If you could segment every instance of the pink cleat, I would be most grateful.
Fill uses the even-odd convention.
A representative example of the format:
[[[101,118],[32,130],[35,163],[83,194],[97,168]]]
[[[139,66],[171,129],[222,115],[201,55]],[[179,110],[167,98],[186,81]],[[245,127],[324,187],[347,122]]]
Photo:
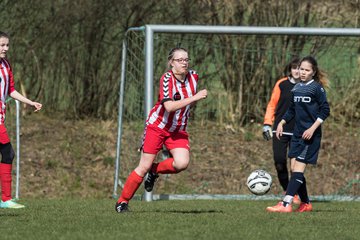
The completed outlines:
[[[301,201],[298,195],[295,195],[293,199],[293,203],[298,205],[302,202]]]
[[[285,207],[284,208],[283,203],[282,201],[280,202],[276,205],[274,206],[268,207],[265,209],[269,212],[281,212],[288,213],[292,212],[292,208],[291,204],[289,204]]]
[[[295,212],[311,212],[313,208],[312,209],[312,204],[310,203],[301,203],[298,209],[295,210]]]

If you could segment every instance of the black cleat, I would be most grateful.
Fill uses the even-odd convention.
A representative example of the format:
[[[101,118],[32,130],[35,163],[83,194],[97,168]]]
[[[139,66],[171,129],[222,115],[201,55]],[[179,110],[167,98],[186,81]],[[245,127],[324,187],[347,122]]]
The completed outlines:
[[[150,172],[147,175],[147,177],[144,184],[145,188],[145,189],[147,192],[151,192],[153,190],[154,184],[156,180],[159,176],[160,175]]]
[[[120,213],[129,212],[130,210],[128,204],[129,203],[123,202],[119,203],[116,203],[115,208],[116,212]]]

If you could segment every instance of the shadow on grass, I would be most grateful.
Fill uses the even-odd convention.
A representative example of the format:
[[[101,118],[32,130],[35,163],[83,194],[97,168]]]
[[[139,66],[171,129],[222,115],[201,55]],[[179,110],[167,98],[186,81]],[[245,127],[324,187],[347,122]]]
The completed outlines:
[[[21,215],[23,215],[18,213],[4,212],[0,212],[0,217],[17,217]]]
[[[314,210],[310,213],[337,213],[335,212],[343,213],[347,211],[344,209],[317,209],[315,210]]]
[[[136,211],[139,212],[145,213],[146,212],[148,213],[150,212],[159,213],[169,213],[186,214],[207,214],[216,213],[216,214],[220,213],[224,213],[223,211],[219,210],[154,210],[152,211]]]
[[[190,211],[184,210],[166,210],[164,211],[157,211],[160,212],[177,213],[184,214],[201,214],[218,213],[223,213],[223,211],[209,210],[188,210]]]

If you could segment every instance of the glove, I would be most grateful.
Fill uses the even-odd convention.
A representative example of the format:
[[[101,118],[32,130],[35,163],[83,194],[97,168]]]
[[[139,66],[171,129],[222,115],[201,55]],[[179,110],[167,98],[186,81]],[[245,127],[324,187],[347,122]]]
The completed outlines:
[[[263,137],[266,141],[270,141],[268,140],[272,139],[273,135],[272,129],[270,125],[264,125],[263,128]]]

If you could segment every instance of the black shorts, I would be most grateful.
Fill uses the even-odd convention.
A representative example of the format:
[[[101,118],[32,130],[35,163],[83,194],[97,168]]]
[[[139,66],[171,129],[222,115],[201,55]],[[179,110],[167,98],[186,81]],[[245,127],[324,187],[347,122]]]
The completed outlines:
[[[310,140],[305,140],[298,136],[293,136],[291,141],[290,148],[288,156],[291,158],[296,158],[297,161],[302,162],[308,164],[316,164],[317,162],[319,150],[320,150],[321,136],[322,135],[318,134],[313,136]]]
[[[2,157],[1,162],[1,163],[12,164],[15,154],[15,153],[12,146],[10,142],[9,143],[3,144],[0,143],[0,152]]]
[[[273,142],[272,148],[273,146],[273,158],[275,163],[284,164],[286,164],[288,159],[288,150],[292,136],[290,135],[284,135],[284,134],[278,139],[275,135],[272,140]]]

